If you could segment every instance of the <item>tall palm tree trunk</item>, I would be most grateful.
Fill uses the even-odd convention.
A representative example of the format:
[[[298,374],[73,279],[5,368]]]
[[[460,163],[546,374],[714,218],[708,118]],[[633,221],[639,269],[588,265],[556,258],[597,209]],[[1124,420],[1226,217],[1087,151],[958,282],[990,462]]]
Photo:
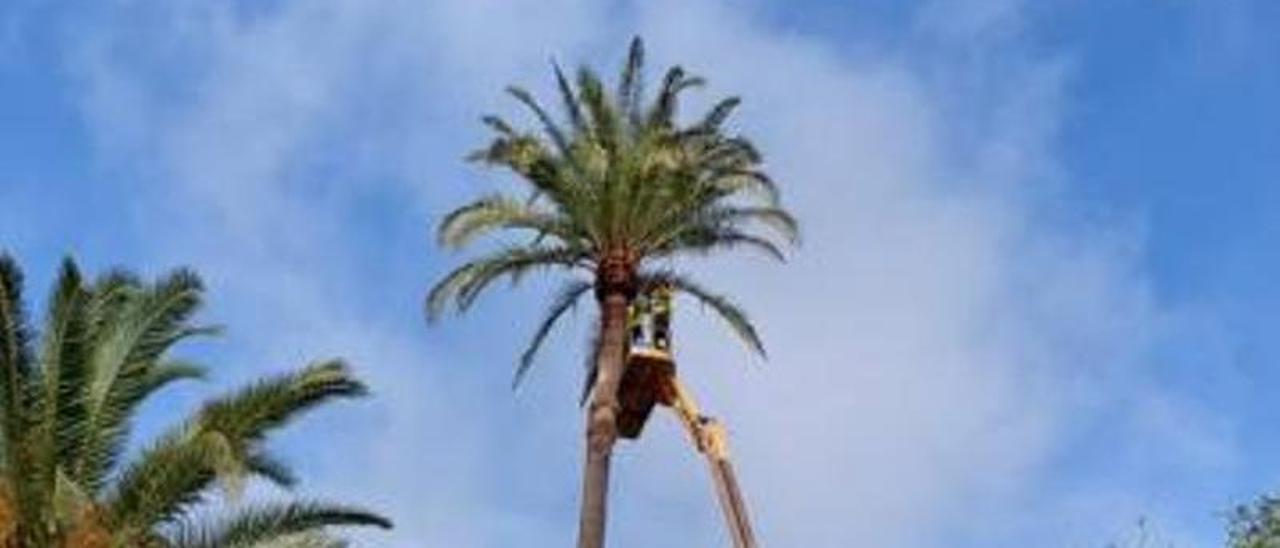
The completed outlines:
[[[617,437],[616,417],[618,410],[617,392],[625,365],[625,344],[628,298],[626,293],[621,291],[607,291],[600,297],[601,319],[600,347],[597,357],[597,373],[586,428],[586,453],[578,548],[604,548],[607,507],[608,485],[612,450]]]

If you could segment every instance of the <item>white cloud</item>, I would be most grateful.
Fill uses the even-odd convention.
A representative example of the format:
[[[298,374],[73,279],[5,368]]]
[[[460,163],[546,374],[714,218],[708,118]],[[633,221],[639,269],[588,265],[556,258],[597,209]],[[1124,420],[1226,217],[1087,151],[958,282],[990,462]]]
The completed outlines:
[[[517,400],[506,393],[505,373],[535,312],[528,297],[486,304],[477,318],[425,335],[415,308],[429,275],[451,261],[426,245],[431,215],[473,191],[477,175],[457,159],[483,135],[472,121],[482,112],[501,107],[500,86],[513,81],[546,89],[548,57],[616,61],[632,28],[645,35],[656,60],[677,61],[711,77],[713,90],[746,96],[740,124],[759,140],[805,226],[805,246],[786,267],[726,262],[700,272],[742,299],[761,320],[773,361],[742,371],[742,356],[711,326],[681,317],[682,361],[709,408],[730,422],[742,473],[764,544],[779,546],[890,546],[1023,545],[1040,528],[1081,520],[1073,535],[1090,543],[1136,516],[1103,512],[1079,500],[1128,511],[1067,485],[1044,490],[1063,450],[1115,413],[1134,425],[1125,444],[1171,443],[1172,465],[1228,458],[1215,424],[1191,416],[1160,392],[1140,387],[1144,355],[1165,314],[1147,293],[1130,235],[1087,223],[1052,206],[1060,180],[1052,153],[1067,63],[1018,54],[1016,2],[936,4],[922,10],[919,42],[853,63],[822,39],[777,34],[749,13],[712,1],[630,4],[624,17],[586,0],[494,2],[325,1],[284,3],[249,15],[229,4],[182,2],[149,9],[122,2],[85,39],[75,64],[86,86],[84,104],[105,161],[140,176],[139,197],[156,208],[155,261],[193,262],[213,279],[218,318],[234,327],[237,357],[279,365],[326,353],[348,355],[363,366],[380,392],[378,401],[352,417],[324,419],[342,427],[298,444],[322,460],[319,489],[386,506],[400,524],[393,544],[471,546],[562,545],[572,536],[579,419],[572,401],[578,369],[550,362]],[[613,527],[620,544],[714,545],[723,535],[702,471],[673,426],[659,424],[645,446],[621,450]],[[1204,425],[1187,442],[1169,425]]]

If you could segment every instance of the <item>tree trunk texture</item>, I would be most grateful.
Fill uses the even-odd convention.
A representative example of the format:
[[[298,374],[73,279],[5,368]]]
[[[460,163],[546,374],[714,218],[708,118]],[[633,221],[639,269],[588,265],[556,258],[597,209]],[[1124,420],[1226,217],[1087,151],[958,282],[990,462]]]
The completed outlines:
[[[586,452],[578,548],[604,548],[608,487],[612,449],[617,439],[618,389],[625,366],[627,309],[628,299],[624,292],[610,292],[600,297],[601,327],[599,353],[597,357],[597,374],[586,425]]]

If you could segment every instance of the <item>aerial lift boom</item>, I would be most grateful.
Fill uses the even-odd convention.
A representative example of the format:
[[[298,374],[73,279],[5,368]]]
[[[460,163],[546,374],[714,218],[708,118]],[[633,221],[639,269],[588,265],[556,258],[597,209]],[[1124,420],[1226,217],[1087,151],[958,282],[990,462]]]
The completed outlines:
[[[652,296],[646,294],[643,305],[650,310],[633,310],[633,340],[619,394],[622,411],[618,419],[620,435],[629,439],[638,438],[655,404],[661,404],[670,408],[685,428],[696,450],[705,456],[722,510],[735,548],[758,548],[748,518],[745,501],[731,463],[726,430],[720,422],[701,413],[695,400],[676,375],[670,340],[670,296],[668,292]],[[649,338],[645,341],[642,319],[651,321]]]
[[[751,528],[744,499],[731,464],[726,430],[718,420],[701,414],[693,398],[673,374],[668,380],[672,396],[668,404],[687,430],[697,450],[706,457],[718,498],[736,548],[755,548],[756,544]]]

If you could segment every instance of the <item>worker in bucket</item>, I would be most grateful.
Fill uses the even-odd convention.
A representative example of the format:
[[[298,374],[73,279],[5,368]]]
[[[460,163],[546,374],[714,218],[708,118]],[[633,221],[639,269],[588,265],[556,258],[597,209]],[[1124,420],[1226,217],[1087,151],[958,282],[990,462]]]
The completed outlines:
[[[670,326],[673,302],[673,289],[670,283],[661,282],[651,292],[649,296],[649,305],[652,321],[652,335],[654,347],[659,350],[670,351]]]
[[[640,295],[628,306],[628,321],[627,326],[632,346],[643,346],[645,342],[645,324],[650,316],[649,309],[649,301],[646,295]]]

